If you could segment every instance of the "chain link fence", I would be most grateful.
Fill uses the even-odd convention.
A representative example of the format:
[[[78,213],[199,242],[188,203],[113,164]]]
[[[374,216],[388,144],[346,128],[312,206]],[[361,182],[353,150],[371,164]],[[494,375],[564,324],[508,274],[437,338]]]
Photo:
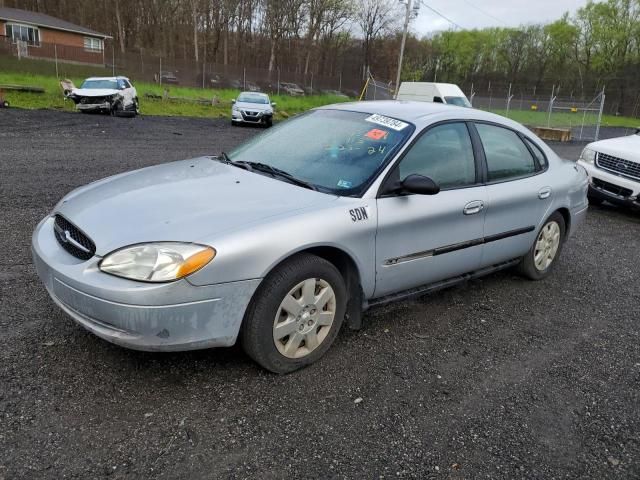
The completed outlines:
[[[372,74],[368,71],[366,80],[358,100],[391,100],[395,98],[395,92],[391,82],[385,82],[375,79]]]
[[[226,65],[201,61],[168,58],[156,55],[143,49],[121,53],[107,44],[105,50],[93,51],[80,47],[41,43],[37,46],[17,45],[4,37],[0,37],[0,65],[8,65],[13,63],[12,67],[26,73],[53,75],[61,79],[67,77],[85,77],[95,75],[126,75],[134,81],[156,83],[167,87],[178,86],[197,88],[226,88],[266,92],[274,94],[302,95],[321,94],[346,95],[350,97],[358,97],[363,81],[356,76],[305,74],[297,71],[273,70],[240,65]]]
[[[543,127],[570,130],[572,139],[581,141],[598,140],[601,136],[602,128],[609,126],[604,116],[606,96],[604,88],[579,97],[572,92],[563,92],[559,86],[555,85],[546,88],[522,87],[511,84],[506,86],[493,86],[489,83],[486,88],[477,89],[472,85],[463,87],[474,108],[493,112],[515,120],[531,127]],[[634,129],[619,129],[630,131]]]

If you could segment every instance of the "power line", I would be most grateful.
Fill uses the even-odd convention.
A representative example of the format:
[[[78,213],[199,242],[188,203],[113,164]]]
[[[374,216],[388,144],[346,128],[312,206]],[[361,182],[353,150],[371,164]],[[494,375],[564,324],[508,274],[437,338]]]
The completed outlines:
[[[489,13],[474,4],[470,1],[468,0],[464,0],[465,4],[466,3],[480,12],[498,22],[506,26],[507,26],[506,22],[503,21]]]
[[[464,28],[438,11],[424,2],[424,0],[420,0],[420,3],[425,7],[438,15],[454,26],[461,30],[464,30]]]

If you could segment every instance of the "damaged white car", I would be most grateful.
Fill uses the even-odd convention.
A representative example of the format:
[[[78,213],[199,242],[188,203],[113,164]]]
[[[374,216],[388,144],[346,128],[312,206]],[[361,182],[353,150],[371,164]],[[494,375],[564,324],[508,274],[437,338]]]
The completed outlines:
[[[91,77],[86,79],[83,83],[80,88],[73,88],[68,96],[76,105],[77,110],[84,112],[94,112],[107,113],[118,116],[136,116],[139,112],[139,102],[136,89],[126,77],[119,76],[115,77]]]

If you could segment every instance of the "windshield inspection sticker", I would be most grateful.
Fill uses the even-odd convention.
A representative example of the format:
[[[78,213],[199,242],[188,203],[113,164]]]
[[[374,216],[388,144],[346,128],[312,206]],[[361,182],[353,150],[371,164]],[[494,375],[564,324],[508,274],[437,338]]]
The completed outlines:
[[[378,124],[392,129],[398,131],[400,131],[407,127],[409,124],[398,120],[381,115],[373,114],[365,119],[365,121]]]
[[[388,132],[383,130],[378,129],[376,128],[377,129],[372,129],[368,131],[365,135],[367,137],[373,140],[380,140],[385,138],[388,136]]]
[[[343,188],[351,188],[352,186],[352,182],[345,180],[340,179],[337,184],[338,187]]]

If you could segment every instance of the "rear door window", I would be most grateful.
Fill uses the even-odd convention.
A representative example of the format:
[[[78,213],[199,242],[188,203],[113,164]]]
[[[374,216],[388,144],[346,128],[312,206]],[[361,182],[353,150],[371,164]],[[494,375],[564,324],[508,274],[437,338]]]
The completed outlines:
[[[475,124],[483,145],[487,164],[489,182],[504,181],[531,175],[537,171],[533,156],[518,134],[509,129],[487,124]]]

